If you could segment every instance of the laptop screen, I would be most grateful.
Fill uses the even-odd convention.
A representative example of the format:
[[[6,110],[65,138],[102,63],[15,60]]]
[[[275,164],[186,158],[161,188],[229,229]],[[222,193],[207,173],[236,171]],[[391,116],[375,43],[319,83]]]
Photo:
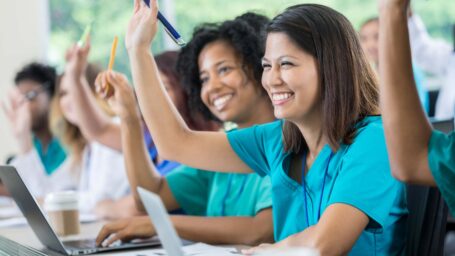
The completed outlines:
[[[440,120],[433,119],[432,118],[431,123],[434,129],[442,132],[447,134],[448,133],[452,132],[454,129],[454,119],[450,119]]]

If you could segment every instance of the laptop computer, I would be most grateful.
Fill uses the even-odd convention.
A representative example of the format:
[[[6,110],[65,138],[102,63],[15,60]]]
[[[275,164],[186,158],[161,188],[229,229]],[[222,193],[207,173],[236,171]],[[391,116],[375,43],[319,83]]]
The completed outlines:
[[[140,187],[137,188],[140,197],[147,212],[154,226],[163,248],[167,255],[171,256],[206,255],[238,255],[242,254],[238,250],[231,248],[224,248],[198,243],[194,243],[190,241],[179,238],[179,237],[173,225],[164,205],[159,196]],[[190,246],[185,248],[189,250],[185,253],[183,246],[188,245]],[[161,252],[157,253],[155,254],[161,254]]]
[[[182,248],[183,246],[182,242],[176,232],[167,213],[166,209],[159,196],[140,187],[137,188],[137,189],[144,206],[154,225],[159,238],[161,241],[162,246],[167,253],[167,255],[178,256],[185,256]]]
[[[84,255],[116,250],[121,250],[154,246],[160,246],[161,244],[157,237],[139,242],[118,244],[120,245],[109,247],[97,247],[94,239],[87,239],[71,241],[61,241],[54,231],[34,198],[29,191],[14,167],[10,166],[0,166],[0,179],[6,187],[12,198],[13,198],[35,234],[43,245],[49,249],[66,255]]]
[[[430,119],[432,125],[434,129],[442,132],[447,134],[453,131],[454,131],[454,119],[437,119],[431,118],[433,119]]]

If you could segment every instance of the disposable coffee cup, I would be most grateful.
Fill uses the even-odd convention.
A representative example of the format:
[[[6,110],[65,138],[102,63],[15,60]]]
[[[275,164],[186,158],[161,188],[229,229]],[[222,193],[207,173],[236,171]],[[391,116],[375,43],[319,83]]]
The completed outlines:
[[[48,215],[50,223],[57,235],[62,236],[75,235],[80,233],[79,211],[78,208],[78,194],[73,191],[66,191],[53,193],[48,194],[45,198],[44,207]]]

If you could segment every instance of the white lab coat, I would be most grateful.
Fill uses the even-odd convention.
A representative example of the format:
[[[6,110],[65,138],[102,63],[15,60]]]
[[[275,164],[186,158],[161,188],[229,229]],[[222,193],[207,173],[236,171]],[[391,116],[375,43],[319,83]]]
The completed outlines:
[[[109,199],[114,200],[120,199],[130,193],[130,189],[125,168],[123,155],[119,152],[95,142],[86,146],[83,153],[82,164],[75,167],[71,165],[70,156],[51,176],[47,175],[36,151],[35,150],[25,155],[17,157],[12,163],[17,169],[22,178],[29,189],[35,197],[42,197],[51,192],[66,190],[77,190],[79,194],[79,206],[81,213],[91,213],[98,202]]]
[[[455,54],[450,44],[445,41],[431,38],[427,31],[425,26],[420,17],[414,14],[408,19],[408,23],[413,60],[419,67],[428,72],[441,77],[442,79],[442,84],[436,104],[435,117],[443,119],[454,117],[455,99]]]

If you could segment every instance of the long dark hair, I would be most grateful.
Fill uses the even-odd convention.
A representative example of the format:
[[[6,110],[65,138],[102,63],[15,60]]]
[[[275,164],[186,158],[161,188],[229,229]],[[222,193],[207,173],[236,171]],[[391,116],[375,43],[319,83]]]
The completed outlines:
[[[328,7],[315,4],[300,4],[288,8],[281,14],[276,17],[268,24],[267,33],[279,32],[284,33],[301,49],[315,58],[318,66],[322,106],[323,134],[328,138],[329,144],[333,150],[338,150],[340,143],[351,144],[355,136],[356,131],[355,124],[366,116],[379,113],[379,95],[376,78],[364,55],[356,32],[348,20],[343,15]],[[307,145],[300,131],[295,124],[286,121],[283,128],[283,135],[285,150],[298,154],[307,149]]]

